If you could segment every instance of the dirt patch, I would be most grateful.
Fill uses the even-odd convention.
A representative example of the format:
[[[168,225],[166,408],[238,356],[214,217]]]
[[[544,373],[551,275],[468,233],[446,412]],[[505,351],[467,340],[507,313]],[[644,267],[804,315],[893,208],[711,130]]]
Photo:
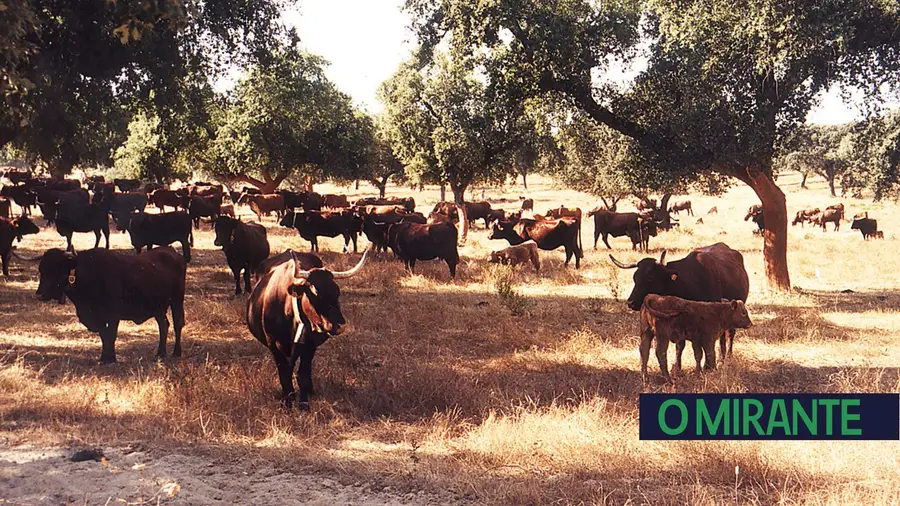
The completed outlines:
[[[336,480],[324,476],[283,472],[265,461],[237,461],[233,462],[168,452],[164,454],[151,453],[127,448],[101,450],[105,457],[102,461],[71,462],[70,457],[77,449],[47,448],[20,446],[0,449],[0,504],[77,504],[81,505],[136,504],[208,505],[217,504],[298,504],[321,505],[349,504],[358,505],[429,505],[462,503],[456,498],[423,492],[398,492],[388,489],[375,489],[368,483],[342,484]]]

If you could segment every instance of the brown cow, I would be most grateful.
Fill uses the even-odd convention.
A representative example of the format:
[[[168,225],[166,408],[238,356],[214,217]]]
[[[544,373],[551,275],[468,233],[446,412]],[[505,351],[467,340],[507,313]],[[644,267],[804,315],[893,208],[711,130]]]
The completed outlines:
[[[715,343],[725,331],[735,328],[749,328],[752,324],[743,301],[733,300],[722,302],[703,302],[693,301],[673,296],[664,296],[649,294],[644,298],[640,316],[641,337],[640,349],[642,378],[646,378],[648,361],[651,341],[656,337],[656,353],[662,375],[668,380],[667,352],[669,343],[681,343],[688,339],[693,345],[697,373],[701,372],[701,359],[705,353],[706,358],[705,369],[716,369]],[[680,352],[672,372],[681,373]]]
[[[284,215],[285,205],[285,200],[283,195],[277,194],[271,194],[257,195],[245,194],[239,200],[238,204],[248,204],[252,211],[257,217],[259,221],[262,221],[262,216],[268,216],[274,211],[279,219]]]
[[[517,265],[530,262],[534,266],[536,274],[540,272],[540,259],[537,245],[532,239],[521,244],[510,246],[504,249],[490,252],[489,263],[499,263],[504,265],[517,266]]]

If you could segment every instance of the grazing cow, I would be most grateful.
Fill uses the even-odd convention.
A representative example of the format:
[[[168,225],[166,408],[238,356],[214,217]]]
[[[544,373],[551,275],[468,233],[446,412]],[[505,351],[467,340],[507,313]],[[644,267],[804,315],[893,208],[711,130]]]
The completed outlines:
[[[576,269],[580,267],[580,261],[583,255],[578,236],[580,229],[580,221],[572,218],[563,218],[554,220],[521,220],[517,223],[509,222],[499,222],[494,225],[489,239],[505,239],[512,245],[520,244],[528,240],[534,240],[540,249],[551,251],[561,247],[565,247],[566,259],[565,263],[567,267],[574,254]]]
[[[354,252],[357,252],[357,239],[363,228],[363,219],[347,209],[343,211],[321,211],[301,212],[291,211],[287,212],[280,222],[280,226],[295,228],[300,236],[311,243],[311,251],[319,251],[318,236],[331,237],[343,236],[344,240],[343,252],[349,252],[349,245],[352,240]]]
[[[327,194],[323,195],[324,207],[331,209],[340,208],[346,208],[350,207],[350,203],[345,195],[333,194]]]
[[[797,212],[793,221],[792,222],[792,226],[795,226],[797,224],[801,224],[801,227],[804,227],[806,222],[812,223],[813,217],[821,212],[819,208],[807,208]]]
[[[21,217],[13,219],[0,218],[0,260],[2,260],[2,272],[4,276],[9,277],[8,265],[13,246],[13,241],[21,241],[25,235],[36,234],[40,231],[36,225],[26,217]]]
[[[718,214],[718,210],[716,206],[712,206],[707,213],[707,215],[716,215]]]
[[[594,247],[596,251],[598,241],[601,237],[608,249],[612,249],[608,242],[608,236],[617,237],[627,236],[631,239],[634,250],[639,244],[644,250],[649,244],[649,237],[657,235],[657,227],[655,222],[649,215],[629,212],[625,213],[619,213],[599,208],[596,208],[588,213],[588,217],[593,217],[594,223]]]
[[[757,226],[760,233],[765,229],[764,213],[761,205],[752,205],[748,210],[748,212],[745,217],[744,221],[752,220]]]
[[[9,198],[21,208],[23,216],[31,215],[32,213],[31,207],[37,205],[37,196],[33,190],[23,185],[16,186],[4,186],[0,191],[0,196]]]
[[[618,267],[624,269],[637,269],[634,275],[634,287],[627,301],[628,307],[636,311],[640,309],[647,294],[670,295],[697,301],[714,302],[723,299],[746,301],[749,293],[749,280],[741,253],[722,243],[717,243],[710,246],[696,249],[683,258],[666,264],[665,260],[666,252],[662,252],[659,261],[652,258],[645,258],[634,264],[623,264],[610,255],[610,259]],[[720,344],[723,362],[726,354],[726,336],[728,339],[728,355],[732,350],[735,330],[731,329],[722,335]],[[679,364],[683,346],[683,342],[677,349]]]
[[[669,213],[673,213],[677,215],[682,211],[686,211],[689,216],[694,216],[692,209],[692,204],[690,200],[685,200],[676,202],[669,206],[668,211]]]
[[[258,220],[261,221],[263,216],[269,216],[274,211],[279,219],[283,216],[285,209],[285,199],[283,195],[277,194],[272,194],[256,195],[244,194],[237,203],[249,205],[253,213],[256,214]]]
[[[132,192],[128,193],[116,193],[111,196],[109,202],[109,210],[116,228],[124,233],[128,228],[132,216],[134,212],[143,212],[147,203],[147,194],[140,192]]]
[[[181,357],[181,332],[184,325],[184,302],[186,267],[185,259],[170,247],[152,249],[138,256],[96,248],[77,254],[67,253],[59,249],[50,249],[43,256],[39,264],[40,279],[37,293],[42,301],[57,300],[63,305],[67,296],[74,304],[79,321],[90,331],[99,333],[102,342],[101,363],[116,363],[115,343],[120,320],[126,320],[140,324],[151,318],[156,318],[159,331],[158,357],[165,357],[169,323],[166,312],[171,308],[175,339],[174,356]]]
[[[141,188],[142,182],[138,179],[123,179],[115,178],[114,181],[114,185],[122,192],[131,192],[136,191]]]
[[[130,235],[132,245],[139,255],[143,247],[151,249],[155,246],[169,245],[177,241],[181,243],[184,258],[187,263],[191,261],[191,248],[193,244],[193,237],[190,217],[186,212],[178,211],[169,213],[151,214],[140,212],[132,216],[128,231]]]
[[[244,223],[238,220],[220,215],[214,222],[215,234],[214,245],[221,246],[226,256],[227,262],[232,271],[235,281],[235,294],[241,294],[240,274],[243,269],[244,287],[247,292],[251,292],[250,281],[250,276],[269,255],[270,250],[266,230],[262,225],[255,223]]]
[[[830,222],[834,223],[834,231],[839,231],[840,223],[844,216],[844,204],[838,204],[827,207],[825,211],[822,214],[820,223],[823,231],[826,231],[826,224]]]
[[[98,248],[102,232],[106,242],[106,249],[109,249],[109,201],[100,203],[82,204],[67,204],[60,206],[55,224],[57,232],[67,240],[67,251],[74,251],[72,243],[72,235],[76,232],[82,233],[91,232],[95,234],[96,239],[94,248]]]
[[[339,303],[340,289],[336,280],[349,278],[360,272],[366,260],[368,249],[358,264],[347,272],[333,272],[321,267],[321,260],[313,256],[292,255],[280,263],[272,266],[261,277],[248,300],[247,321],[250,332],[256,339],[269,348],[275,361],[282,390],[282,402],[287,409],[291,408],[295,393],[292,374],[299,360],[299,367],[296,374],[299,391],[299,410],[309,410],[309,397],[314,394],[312,379],[312,361],[317,348],[330,338],[339,335],[346,322]]]
[[[640,321],[641,337],[640,350],[642,378],[646,378],[651,341],[656,337],[656,353],[662,375],[668,380],[667,352],[669,343],[673,342],[683,348],[686,340],[692,341],[697,373],[701,373],[701,359],[705,354],[706,358],[705,368],[709,370],[716,368],[716,358],[715,347],[716,341],[724,332],[737,328],[749,328],[752,324],[744,302],[739,300],[715,302],[698,302],[672,296],[664,296],[649,294],[645,298],[641,308]],[[679,353],[672,373],[680,373],[681,366]]]
[[[532,198],[527,198],[520,196],[521,206],[520,210],[533,211],[534,207],[534,202]]]
[[[532,239],[521,244],[510,246],[504,249],[490,252],[489,263],[498,263],[513,266],[530,262],[535,269],[536,274],[540,272],[540,258],[537,244]]]
[[[0,217],[7,218],[11,218],[11,202],[4,197],[0,197]]]
[[[450,222],[431,224],[425,224],[406,222],[402,222],[389,226],[388,231],[388,243],[391,249],[398,258],[403,261],[410,272],[414,273],[415,264],[419,260],[425,260],[442,259],[447,263],[451,277],[455,278],[456,268],[459,262],[458,245],[458,232],[456,226]]]
[[[189,209],[189,213],[194,223],[195,228],[199,229],[200,217],[207,217],[214,220],[219,216],[222,199],[222,195],[214,196],[194,196],[190,198]]]
[[[165,189],[157,189],[150,194],[150,202],[157,207],[160,211],[165,212],[166,207],[173,207],[176,211],[180,208],[186,211],[189,207],[190,198],[185,192],[181,192]]]
[[[869,218],[867,212],[862,216],[857,215],[854,219],[851,225],[851,230],[859,230],[865,240],[875,236],[878,229],[877,220]]]

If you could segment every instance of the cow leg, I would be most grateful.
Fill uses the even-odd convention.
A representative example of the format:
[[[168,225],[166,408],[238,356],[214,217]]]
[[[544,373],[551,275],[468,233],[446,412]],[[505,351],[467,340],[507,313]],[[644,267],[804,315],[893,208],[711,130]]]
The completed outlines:
[[[292,406],[292,400],[295,391],[293,386],[292,365],[284,355],[279,351],[275,349],[273,344],[271,349],[276,365],[280,382],[282,387],[282,401],[285,408],[290,409]]]
[[[672,374],[677,375],[682,375],[682,355],[686,345],[686,342],[683,340],[679,340],[675,342],[676,346],[676,354],[675,363],[672,369]]]
[[[166,346],[169,323],[167,316],[164,312],[162,315],[155,317],[158,324],[159,336],[159,342],[156,356],[163,359],[166,355]]]
[[[667,381],[670,380],[667,363],[667,353],[669,342],[667,338],[657,335],[656,344],[656,354],[662,375]]]
[[[701,361],[704,353],[702,345],[698,340],[693,340],[692,345],[696,366],[695,370],[698,375],[701,374]]]
[[[116,362],[115,342],[117,335],[119,320],[112,320],[105,328],[100,331],[100,336],[102,344],[102,348],[100,360],[100,364],[110,364]]]
[[[653,337],[652,329],[648,328],[641,333],[641,342],[639,347],[641,360],[641,372],[642,380],[646,381],[650,347]]]
[[[703,349],[706,356],[705,367],[708,370],[716,370],[716,364],[715,340],[711,339],[706,341],[702,343]]]
[[[244,285],[245,291],[249,294],[251,291],[250,278],[251,278],[249,265],[244,267],[243,271]]]
[[[300,392],[300,395],[298,408],[303,411],[309,411],[309,396],[314,395],[312,379],[312,361],[317,347],[311,343],[303,343],[300,350],[299,365],[296,376]]]

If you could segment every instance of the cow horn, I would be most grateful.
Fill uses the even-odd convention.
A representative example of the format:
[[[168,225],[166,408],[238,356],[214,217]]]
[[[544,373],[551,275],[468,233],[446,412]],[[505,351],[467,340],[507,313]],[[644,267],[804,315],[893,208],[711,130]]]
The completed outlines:
[[[347,271],[342,271],[332,272],[334,279],[343,279],[352,277],[358,273],[361,269],[365,262],[368,255],[372,248],[371,243],[365,250],[361,259],[357,265],[351,269]]]
[[[294,279],[308,279],[310,272],[300,268],[297,260],[295,252],[291,249],[291,257],[294,268]]]
[[[668,250],[663,250],[660,256],[659,263],[659,264],[664,266],[665,264],[665,259],[667,251]]]
[[[622,269],[630,269],[635,268],[637,267],[637,263],[628,264],[624,264],[616,259],[610,254],[609,257],[614,264],[618,267]]]

